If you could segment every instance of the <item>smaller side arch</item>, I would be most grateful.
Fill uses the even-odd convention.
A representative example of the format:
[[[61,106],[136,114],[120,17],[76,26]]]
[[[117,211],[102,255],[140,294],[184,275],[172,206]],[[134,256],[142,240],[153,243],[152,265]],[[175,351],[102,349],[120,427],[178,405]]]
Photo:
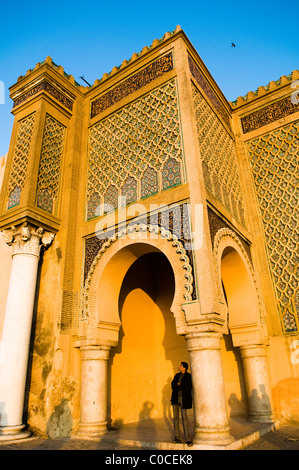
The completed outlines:
[[[228,327],[231,332],[235,347],[249,342],[264,343],[267,335],[266,330],[265,323],[263,319],[263,306],[259,291],[255,274],[251,262],[241,241],[233,231],[227,228],[222,228],[216,233],[213,250],[216,264],[219,294],[223,303],[227,303],[228,307]]]

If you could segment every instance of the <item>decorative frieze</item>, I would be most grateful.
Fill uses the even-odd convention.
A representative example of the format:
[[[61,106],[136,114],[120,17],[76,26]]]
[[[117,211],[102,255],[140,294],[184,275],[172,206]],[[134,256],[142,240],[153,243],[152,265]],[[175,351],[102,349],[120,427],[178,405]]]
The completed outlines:
[[[169,53],[164,56],[159,58],[137,73],[92,102],[91,107],[91,118],[99,114],[123,98],[136,91],[160,76],[173,69],[173,58],[172,53]]]
[[[73,107],[73,102],[60,91],[51,84],[45,80],[40,83],[14,100],[13,107],[14,108],[19,105],[25,102],[32,97],[38,93],[42,91],[46,91],[48,93],[64,106],[71,111]]]
[[[242,129],[244,134],[255,130],[261,127],[271,123],[299,111],[299,104],[293,103],[290,96],[283,99],[264,107],[245,116],[241,118]]]
[[[190,71],[193,77],[202,89],[209,99],[214,107],[230,130],[231,130],[230,122],[230,118],[228,113],[220,101],[215,94],[206,80],[201,73],[196,65],[188,55],[189,67]]]

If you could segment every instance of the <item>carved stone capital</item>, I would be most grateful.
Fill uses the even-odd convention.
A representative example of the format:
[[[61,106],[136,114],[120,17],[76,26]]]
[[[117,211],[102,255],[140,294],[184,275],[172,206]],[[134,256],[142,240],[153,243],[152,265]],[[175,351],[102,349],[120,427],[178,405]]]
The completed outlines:
[[[97,345],[99,346],[83,346],[80,348],[81,352],[81,357],[82,361],[101,360],[107,361],[109,360],[110,352],[110,347],[108,346],[103,346]]]
[[[13,226],[9,229],[2,232],[3,233],[4,241],[9,245],[13,247],[13,251],[12,256],[19,254],[26,254],[33,255],[39,257],[40,253],[40,250],[42,246],[46,247],[50,245],[54,238],[55,234],[45,231],[40,227],[37,228],[28,224],[29,223],[25,222],[23,224],[17,227]]]
[[[211,350],[221,350],[221,344],[220,342],[222,337],[222,333],[210,332],[202,332],[198,331],[196,332],[192,332],[186,335],[185,338],[187,340],[188,352],[194,351]]]

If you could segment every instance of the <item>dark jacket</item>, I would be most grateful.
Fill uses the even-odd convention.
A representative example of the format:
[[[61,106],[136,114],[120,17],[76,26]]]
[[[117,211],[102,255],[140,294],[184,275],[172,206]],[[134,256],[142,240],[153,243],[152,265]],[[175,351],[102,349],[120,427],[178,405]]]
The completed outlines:
[[[172,389],[171,404],[178,404],[178,394],[181,389],[182,391],[182,408],[184,409],[188,409],[192,408],[192,395],[191,391],[192,389],[192,385],[191,374],[187,372],[185,372],[185,373],[180,386],[177,385],[178,382],[181,374],[179,373],[176,374],[171,384]]]

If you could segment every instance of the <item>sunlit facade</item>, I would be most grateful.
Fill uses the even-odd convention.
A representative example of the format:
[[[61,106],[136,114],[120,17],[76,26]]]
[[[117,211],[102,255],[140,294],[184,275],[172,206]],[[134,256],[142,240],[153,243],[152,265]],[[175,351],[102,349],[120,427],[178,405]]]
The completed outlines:
[[[230,419],[243,418],[262,423],[299,415],[299,377],[298,196],[299,103],[296,93],[299,76],[298,70],[229,103],[183,31],[178,27],[89,86],[81,86],[49,57],[17,80],[10,90],[15,118],[0,196],[1,260],[0,339],[0,439],[25,437],[32,431],[51,438],[71,435],[100,436],[108,432],[109,427],[163,417],[171,420],[170,383],[180,361],[189,362],[193,385],[194,442],[222,446],[231,442]]]

